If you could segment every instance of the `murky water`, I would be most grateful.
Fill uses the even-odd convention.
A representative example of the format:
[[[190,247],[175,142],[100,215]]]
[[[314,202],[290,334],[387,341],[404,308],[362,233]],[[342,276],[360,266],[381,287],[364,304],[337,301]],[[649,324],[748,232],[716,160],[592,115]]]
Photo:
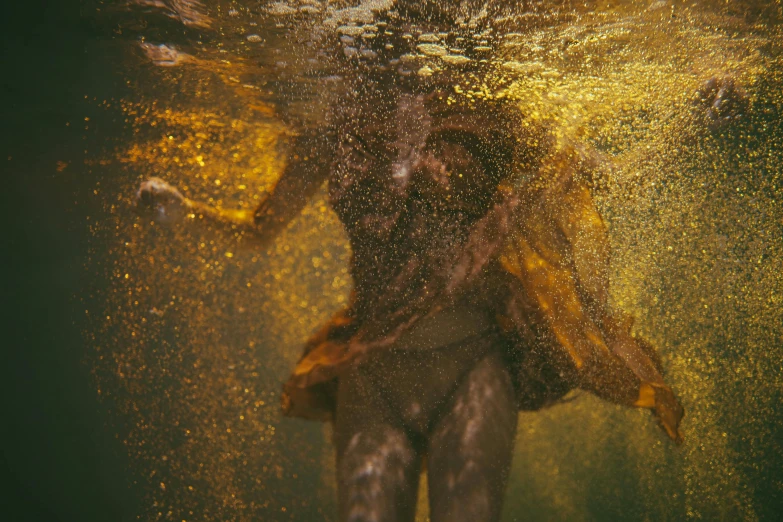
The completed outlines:
[[[778,2],[523,2],[510,6],[442,10],[456,21],[448,27],[402,22],[415,16],[391,1],[342,2],[158,1],[133,0],[126,5],[95,3],[85,7],[85,18],[106,35],[127,80],[129,95],[93,103],[122,113],[132,136],[88,157],[103,210],[89,219],[93,237],[88,271],[94,276],[87,332],[96,390],[108,403],[143,496],[141,520],[335,520],[333,451],[328,426],[281,417],[279,393],[307,338],[349,300],[348,240],[322,189],[269,248],[259,249],[215,231],[168,227],[133,214],[133,195],[140,181],[156,175],[178,186],[189,197],[220,206],[253,210],[285,166],[291,135],[326,120],[354,79],[383,66],[411,82],[448,81],[456,98],[504,97],[521,122],[561,141],[595,148],[605,160],[592,185],[592,195],[609,226],[612,249],[611,298],[615,306],[637,317],[635,331],[652,341],[662,355],[668,381],[685,406],[684,445],[675,447],[657,430],[646,411],[628,410],[576,391],[571,401],[538,412],[522,413],[503,520],[774,520],[783,502],[783,412],[783,311],[783,6]],[[733,82],[736,112],[723,112],[700,101],[699,91],[711,77]]]

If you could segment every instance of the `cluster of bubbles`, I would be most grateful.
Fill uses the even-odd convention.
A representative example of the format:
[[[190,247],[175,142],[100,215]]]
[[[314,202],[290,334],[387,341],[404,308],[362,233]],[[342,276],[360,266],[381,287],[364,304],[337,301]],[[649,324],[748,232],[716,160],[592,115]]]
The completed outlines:
[[[586,395],[540,412],[522,414],[504,519],[562,520],[645,519],[765,519],[783,499],[781,429],[783,322],[783,52],[780,2],[739,2],[716,8],[709,2],[550,2],[530,2],[494,13],[466,8],[453,14],[455,30],[442,33],[413,23],[397,30],[393,1],[260,3],[234,1],[134,0],[128,6],[145,16],[159,16],[185,27],[182,39],[161,23],[128,42],[128,75],[136,81],[133,94],[117,102],[134,136],[107,157],[93,158],[92,167],[106,173],[94,194],[104,202],[104,212],[90,217],[93,237],[89,267],[94,280],[87,335],[97,390],[112,407],[115,427],[134,463],[134,476],[145,496],[141,520],[308,520],[334,517],[334,470],[328,427],[280,418],[279,392],[307,337],[350,298],[349,245],[322,189],[270,248],[255,251],[250,243],[209,230],[171,229],[134,215],[132,197],[141,179],[162,176],[190,197],[223,207],[252,209],[274,183],[286,161],[287,145],[297,125],[319,120],[340,97],[319,96],[361,67],[387,67],[425,82],[437,74],[453,79],[453,97],[505,97],[520,112],[522,125],[544,128],[559,141],[585,143],[607,159],[593,184],[594,197],[608,223],[613,247],[611,294],[616,306],[638,317],[636,331],[655,343],[663,357],[669,381],[686,407],[684,447],[673,447],[651,426],[647,413],[622,409]],[[744,102],[716,124],[717,107],[710,81],[729,86]]]

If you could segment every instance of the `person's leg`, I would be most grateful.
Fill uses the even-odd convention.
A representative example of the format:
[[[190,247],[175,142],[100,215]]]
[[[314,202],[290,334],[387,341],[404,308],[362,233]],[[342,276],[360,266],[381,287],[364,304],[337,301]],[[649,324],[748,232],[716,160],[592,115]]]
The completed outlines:
[[[420,456],[415,449],[398,416],[392,412],[373,381],[359,368],[350,371],[340,378],[337,400],[337,412],[335,422],[335,440],[337,452],[337,479],[340,520],[344,522],[396,522],[413,521],[415,514],[420,468]]]
[[[517,423],[517,408],[514,391],[508,368],[499,352],[493,351],[480,360],[459,385],[447,408],[431,433],[428,451],[428,479],[431,521],[436,522],[483,522],[499,520],[512,455]]]

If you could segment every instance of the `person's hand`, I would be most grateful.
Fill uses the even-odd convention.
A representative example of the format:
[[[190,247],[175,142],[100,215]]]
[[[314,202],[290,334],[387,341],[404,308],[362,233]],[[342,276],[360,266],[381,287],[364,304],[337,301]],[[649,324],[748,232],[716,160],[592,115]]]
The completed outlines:
[[[151,178],[141,183],[135,197],[136,209],[139,214],[149,216],[159,222],[166,223],[177,223],[183,220],[190,208],[187,200],[176,188],[159,178]]]
[[[748,108],[748,95],[731,77],[712,77],[703,83],[696,93],[694,104],[704,110],[704,118],[708,126],[713,130],[718,130],[742,117]]]

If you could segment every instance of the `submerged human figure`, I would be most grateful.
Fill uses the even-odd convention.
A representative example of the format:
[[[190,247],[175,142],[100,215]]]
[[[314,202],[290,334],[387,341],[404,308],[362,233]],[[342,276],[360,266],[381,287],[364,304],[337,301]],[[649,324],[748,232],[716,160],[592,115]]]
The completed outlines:
[[[399,58],[401,46],[418,46],[423,39],[404,40],[399,27],[384,40],[378,32],[364,50],[350,36],[342,39],[346,58],[358,72],[345,78],[346,87],[323,127],[303,130],[293,142],[288,164],[272,192],[254,213],[216,209],[184,198],[176,189],[156,178],[142,183],[137,204],[167,219],[219,224],[231,233],[271,240],[302,208],[325,179],[332,207],[345,227],[353,253],[350,268],[354,286],[351,303],[311,338],[283,393],[283,411],[288,415],[335,422],[340,520],[363,521],[401,521],[414,519],[420,469],[426,456],[432,521],[486,521],[499,519],[513,449],[518,409],[535,410],[555,402],[577,387],[616,403],[652,409],[669,437],[680,443],[679,424],[684,411],[663,379],[660,361],[650,344],[630,333],[631,321],[611,311],[608,302],[608,242],[606,229],[587,189],[596,161],[589,151],[553,140],[545,129],[530,130],[522,125],[516,109],[494,96],[455,96],[453,77],[412,70]],[[434,34],[447,15],[416,14],[404,31],[413,35]],[[462,67],[463,74],[481,77],[484,66],[477,60]]]

